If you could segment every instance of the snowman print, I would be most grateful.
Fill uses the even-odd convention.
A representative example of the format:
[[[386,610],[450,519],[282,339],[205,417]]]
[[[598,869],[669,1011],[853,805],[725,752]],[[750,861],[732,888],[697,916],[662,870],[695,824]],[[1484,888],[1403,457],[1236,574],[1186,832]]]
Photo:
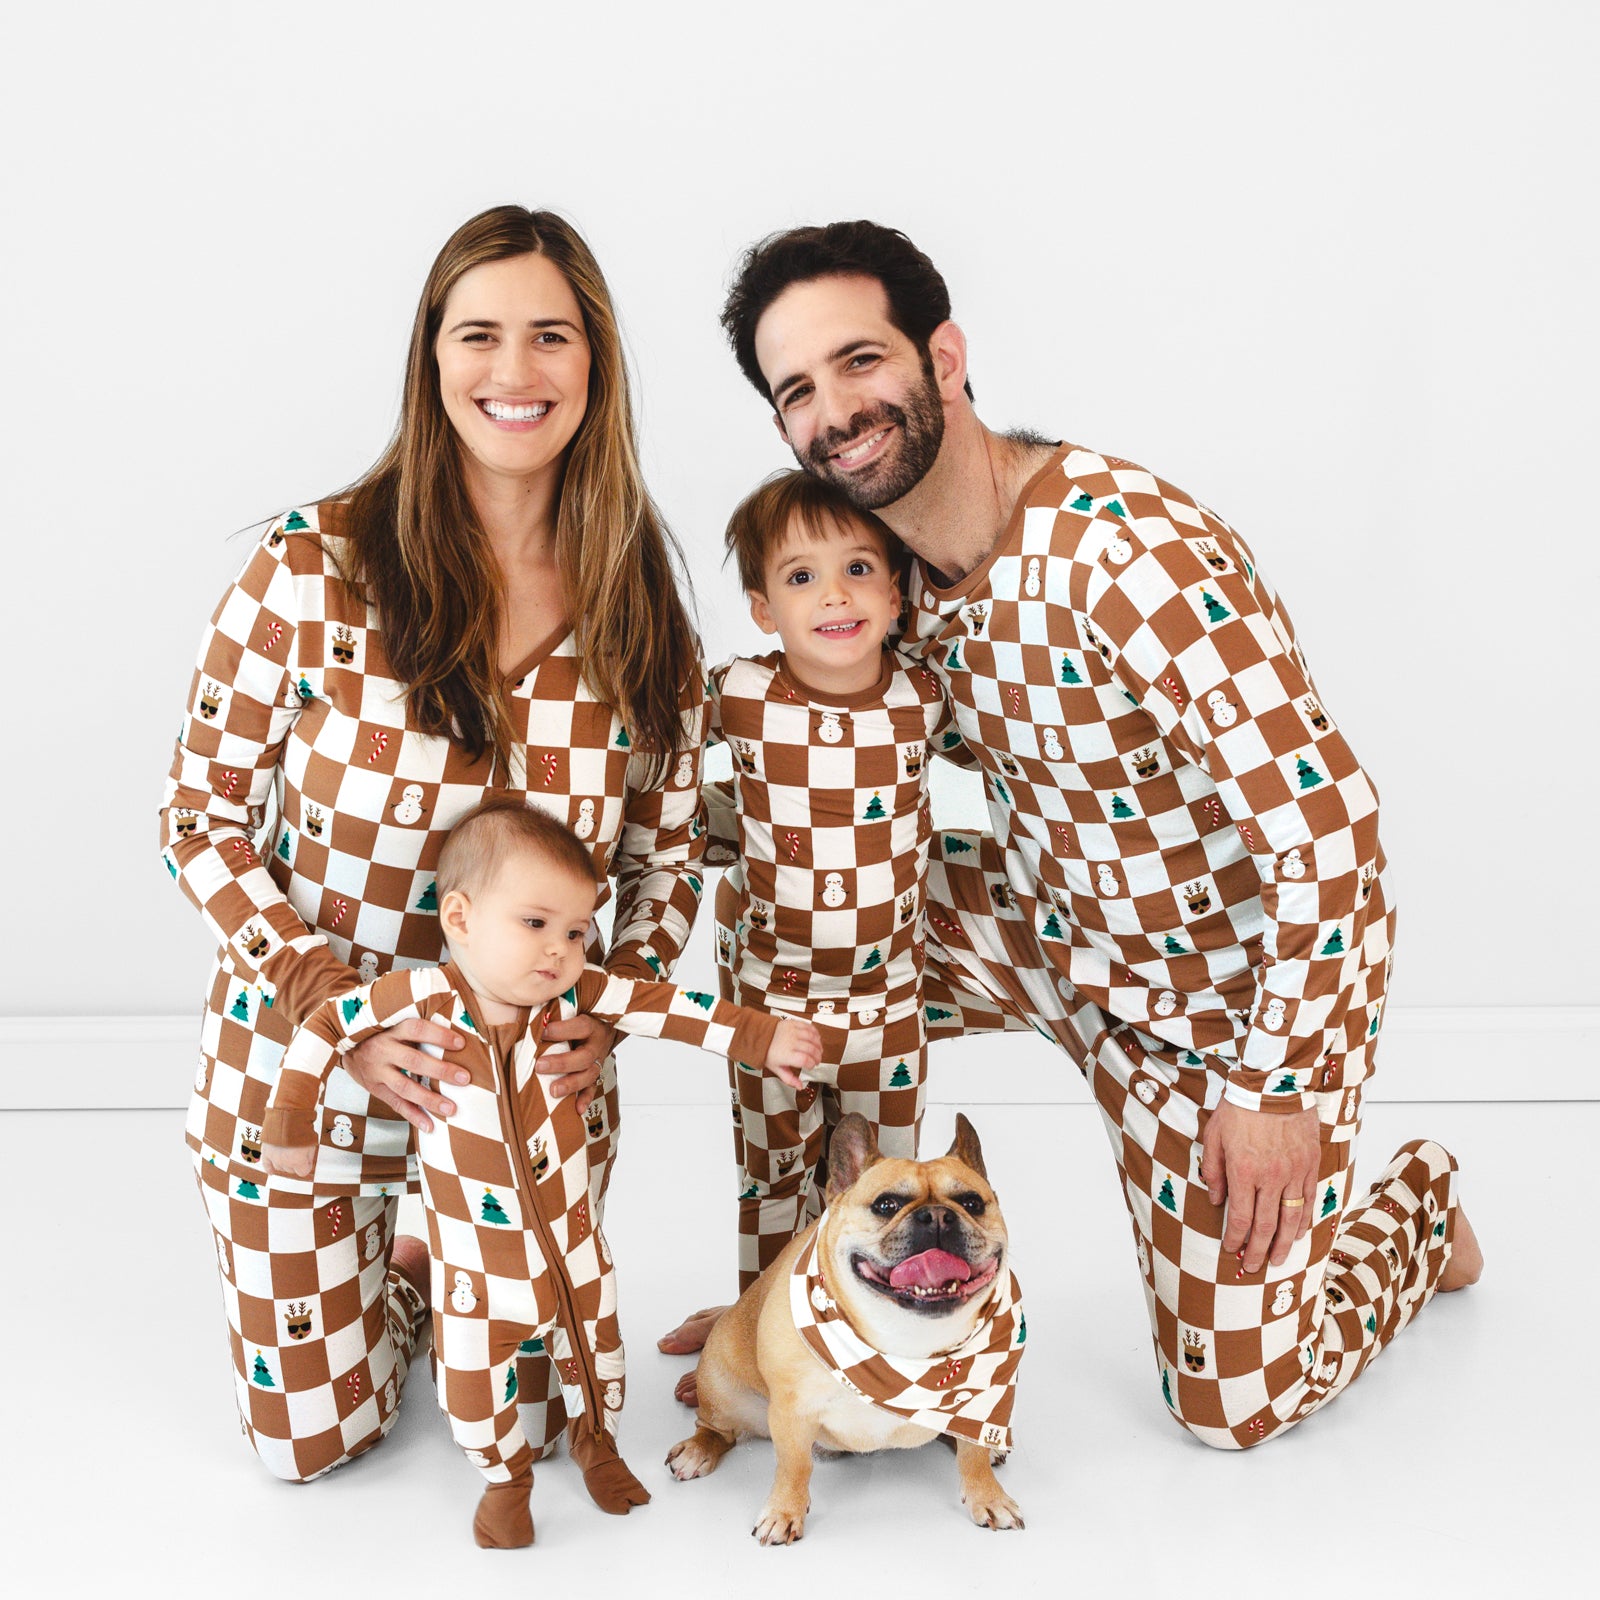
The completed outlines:
[[[203,1052],[199,1058],[194,1084],[197,1091],[203,1093],[206,1087],[208,1072],[208,1062]]]
[[[370,951],[362,954],[358,962],[358,977],[363,985],[368,985],[374,982],[378,975],[377,955]]]
[[[423,815],[422,801],[424,792],[422,786],[411,784],[404,787],[401,798],[392,809],[392,814],[397,822],[403,825],[410,825],[419,822]]]
[[[355,1137],[351,1118],[344,1114],[336,1114],[333,1119],[332,1126],[329,1134],[330,1142],[335,1146],[342,1149],[349,1149],[355,1145]]]
[[[1358,1097],[1356,1088],[1352,1087],[1347,1090],[1343,1107],[1342,1120],[1349,1122],[1356,1118]]]
[[[1237,710],[1233,703],[1229,702],[1221,690],[1214,690],[1206,695],[1206,703],[1210,710],[1211,719],[1218,728],[1226,728],[1234,725],[1237,720]]]
[[[815,1015],[820,1018],[831,1018],[835,1013],[835,1003],[830,1000],[824,1000],[817,1005]]]
[[[1141,1274],[1148,1277],[1150,1269],[1150,1261],[1148,1249],[1146,1242],[1142,1236],[1137,1240],[1137,1258]]]
[[[1041,591],[1041,564],[1039,558],[1035,557],[1029,559],[1024,586],[1024,592],[1030,598],[1037,598]]]
[[[1177,997],[1174,992],[1169,989],[1163,989],[1157,997],[1154,1004],[1154,1011],[1156,1016],[1164,1018],[1173,1015],[1177,1008]]]
[[[1135,1083],[1135,1093],[1137,1097],[1144,1105],[1149,1106],[1153,1104],[1157,1097],[1158,1091],[1154,1082],[1146,1077],[1142,1077]]]
[[[219,1266],[224,1276],[231,1280],[231,1268],[226,1241],[218,1234],[215,1239]]]
[[[1096,869],[1098,889],[1101,895],[1108,898],[1114,897],[1120,893],[1120,885],[1108,864],[1100,864]]]
[[[820,1313],[824,1313],[834,1308],[834,1303],[828,1295],[820,1282],[812,1287],[810,1297],[813,1307]]]
[[[1064,757],[1064,751],[1059,739],[1057,732],[1054,728],[1048,727],[1043,730],[1043,752],[1046,759],[1052,761],[1061,761]]]
[[[573,826],[573,832],[578,839],[585,840],[593,835],[595,824],[595,802],[591,799],[585,798],[579,801],[579,815]]]
[[[880,1013],[877,1008],[870,1008],[859,1013],[859,1022],[866,1027],[871,1027],[877,1023]]]
[[[823,905],[832,908],[845,906],[848,897],[845,889],[843,876],[838,873],[830,873],[825,876],[822,897]]]
[[[481,1468],[486,1467],[490,1464],[488,1456],[482,1451],[475,1449],[468,1449],[464,1451],[465,1458],[474,1465]]]
[[[673,780],[675,786],[681,788],[687,787],[693,782],[694,774],[694,763],[691,755],[687,753],[681,755],[677,763]]]
[[[1294,1290],[1292,1282],[1286,1281],[1278,1285],[1271,1307],[1272,1315],[1280,1316],[1291,1310],[1294,1304]]]
[[[396,1388],[395,1381],[392,1376],[385,1384],[382,1399],[382,1404],[385,1415],[393,1411],[396,1399]]]
[[[818,730],[818,736],[823,742],[831,745],[840,743],[843,738],[843,732],[839,716],[832,712],[821,712]]]
[[[373,1223],[365,1230],[363,1256],[366,1261],[371,1261],[377,1258],[382,1249],[382,1240],[380,1227],[377,1223]]]
[[[1119,533],[1109,539],[1105,547],[1105,555],[1115,565],[1123,565],[1130,559],[1133,552],[1131,544]]]
[[[469,1314],[474,1311],[477,1305],[477,1298],[473,1289],[470,1276],[466,1272],[458,1271],[454,1273],[451,1300],[452,1307],[461,1314]]]
[[[1338,1364],[1336,1359],[1331,1358],[1324,1362],[1318,1371],[1318,1378],[1325,1384],[1332,1384],[1338,1376]]]
[[[621,1383],[617,1380],[609,1380],[604,1391],[603,1402],[607,1410],[619,1410],[622,1404],[623,1396]]]
[[[1303,878],[1307,870],[1299,848],[1291,848],[1280,860],[1280,869],[1283,877],[1294,880]]]
[[[1285,1002],[1275,997],[1269,1000],[1262,1018],[1262,1025],[1267,1031],[1276,1032],[1283,1027],[1285,1019]]]
[[[638,920],[653,921],[655,908],[652,899],[643,899],[630,912],[629,921]]]

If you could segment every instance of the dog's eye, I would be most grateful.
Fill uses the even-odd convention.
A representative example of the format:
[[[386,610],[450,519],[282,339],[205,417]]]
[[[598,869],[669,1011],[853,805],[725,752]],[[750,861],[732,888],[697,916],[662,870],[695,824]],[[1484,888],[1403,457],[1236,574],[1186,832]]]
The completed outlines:
[[[893,1216],[902,1206],[904,1202],[899,1196],[886,1193],[878,1197],[872,1204],[871,1209],[874,1214],[885,1218]]]
[[[987,1205],[979,1194],[968,1192],[955,1197],[957,1204],[971,1216],[976,1217],[983,1215]]]

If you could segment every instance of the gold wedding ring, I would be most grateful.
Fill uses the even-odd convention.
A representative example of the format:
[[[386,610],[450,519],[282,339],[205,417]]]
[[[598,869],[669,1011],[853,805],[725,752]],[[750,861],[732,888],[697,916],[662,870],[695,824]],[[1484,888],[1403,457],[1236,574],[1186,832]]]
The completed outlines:
[[[1305,1206],[1305,1198],[1301,1197],[1293,1199],[1283,1199],[1280,1203],[1283,1208],[1292,1208]]]

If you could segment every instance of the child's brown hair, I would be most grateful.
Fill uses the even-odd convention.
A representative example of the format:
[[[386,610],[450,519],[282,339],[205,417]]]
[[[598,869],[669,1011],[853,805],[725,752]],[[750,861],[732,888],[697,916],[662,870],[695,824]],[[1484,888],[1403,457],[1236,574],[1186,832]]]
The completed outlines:
[[[881,543],[891,570],[901,567],[905,550],[896,536],[879,518],[853,504],[843,492],[827,482],[801,470],[793,469],[773,474],[740,502],[731,515],[724,538],[729,553],[734,557],[741,585],[747,594],[764,592],[767,563],[794,527],[816,542],[836,536],[840,528],[861,527]]]

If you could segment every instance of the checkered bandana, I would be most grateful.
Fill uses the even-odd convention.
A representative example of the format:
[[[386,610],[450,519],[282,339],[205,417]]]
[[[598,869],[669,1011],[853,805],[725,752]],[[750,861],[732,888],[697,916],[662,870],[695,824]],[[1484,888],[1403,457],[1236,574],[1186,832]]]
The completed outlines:
[[[1008,1272],[998,1282],[986,1312],[965,1342],[933,1357],[899,1357],[880,1352],[864,1342],[825,1289],[817,1253],[827,1218],[826,1212],[797,1259],[790,1278],[790,1304],[796,1327],[808,1346],[841,1385],[865,1401],[923,1427],[1001,1452],[1011,1449],[1010,1419],[1016,1378],[1027,1335],[1017,1280]]]

